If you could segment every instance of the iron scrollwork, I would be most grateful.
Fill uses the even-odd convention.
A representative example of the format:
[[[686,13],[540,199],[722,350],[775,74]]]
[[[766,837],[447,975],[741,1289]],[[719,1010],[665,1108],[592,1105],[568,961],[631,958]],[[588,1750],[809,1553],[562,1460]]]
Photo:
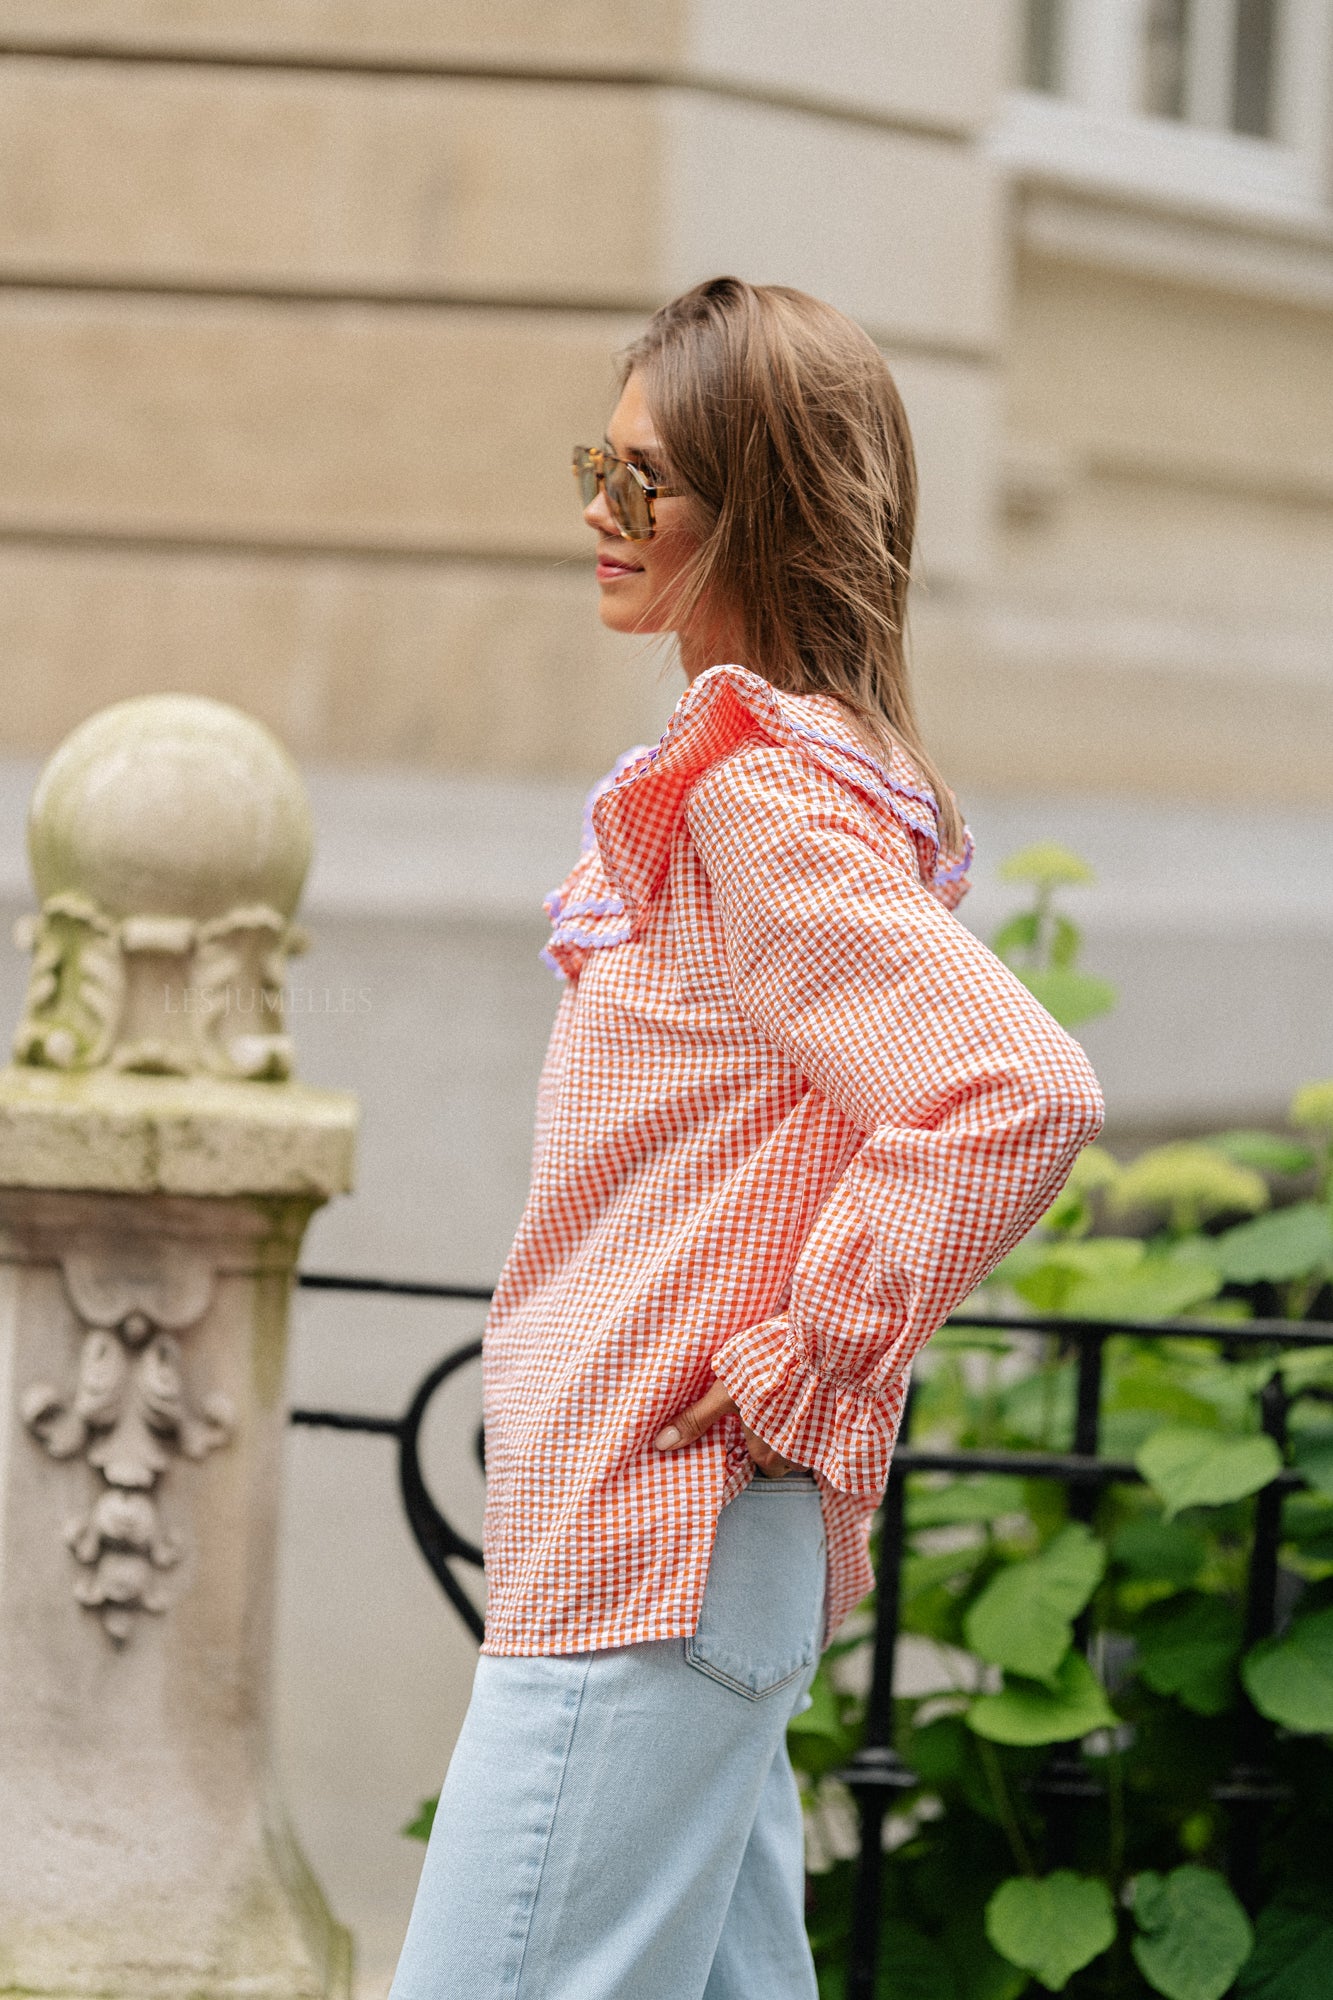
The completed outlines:
[[[397,1443],[399,1488],[407,1519],[420,1552],[459,1617],[479,1644],[484,1636],[484,1619],[452,1568],[457,1562],[483,1570],[482,1548],[455,1528],[431,1495],[421,1464],[420,1443],[425,1418],[436,1394],[458,1372],[481,1358],[482,1344],[478,1337],[451,1350],[423,1377],[401,1417],[385,1417],[327,1410],[292,1409],[289,1420],[297,1425],[391,1436]],[[299,1283],[312,1289],[350,1291],[433,1298],[489,1300],[489,1290],[301,1273]],[[479,1428],[475,1446],[478,1460],[484,1471],[484,1442]]]

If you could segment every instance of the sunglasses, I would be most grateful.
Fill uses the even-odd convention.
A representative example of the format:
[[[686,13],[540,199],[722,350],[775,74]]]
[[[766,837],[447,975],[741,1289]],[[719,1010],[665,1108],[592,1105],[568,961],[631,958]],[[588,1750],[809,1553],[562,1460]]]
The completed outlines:
[[[663,497],[678,497],[684,489],[653,484],[639,467],[599,447],[575,447],[573,458],[573,469],[584,507],[591,505],[600,490],[604,491],[609,510],[620,536],[635,541],[648,541],[656,531],[654,500]]]

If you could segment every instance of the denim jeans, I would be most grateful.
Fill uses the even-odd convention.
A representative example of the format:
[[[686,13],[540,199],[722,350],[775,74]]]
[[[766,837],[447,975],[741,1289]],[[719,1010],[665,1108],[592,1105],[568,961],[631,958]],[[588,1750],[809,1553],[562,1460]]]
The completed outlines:
[[[808,1478],[756,1478],[721,1511],[698,1630],[690,1637],[574,1655],[480,1658],[470,1705],[446,1778],[390,2000],[815,2000],[817,1986],[803,1926],[803,1819],[785,1744],[786,1724],[805,1701],[818,1658],[824,1615],[825,1544],[818,1490]]]

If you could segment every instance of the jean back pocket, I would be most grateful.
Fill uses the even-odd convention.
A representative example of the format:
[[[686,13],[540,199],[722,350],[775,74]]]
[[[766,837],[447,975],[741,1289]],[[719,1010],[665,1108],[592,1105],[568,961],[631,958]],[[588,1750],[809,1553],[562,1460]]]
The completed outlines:
[[[808,1480],[769,1480],[757,1475],[720,1513],[697,1630],[685,1640],[685,1656],[690,1665],[748,1699],[759,1699],[789,1685],[816,1662],[823,1625],[826,1566],[825,1536],[818,1488]]]

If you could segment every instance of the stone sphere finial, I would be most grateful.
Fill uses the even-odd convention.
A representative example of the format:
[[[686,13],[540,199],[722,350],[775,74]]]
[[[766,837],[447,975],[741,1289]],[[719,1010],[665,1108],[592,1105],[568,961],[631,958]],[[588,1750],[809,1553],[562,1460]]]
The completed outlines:
[[[65,1070],[96,1068],[277,1080],[291,1074],[292,1049],[282,1024],[286,956],[304,943],[291,923],[311,857],[313,822],[299,770],[274,736],[256,720],[222,702],[191,695],[154,695],[121,702],[88,718],[58,748],[39,778],[29,816],[29,849],[41,914],[20,921],[19,943],[34,951],[33,977],[14,1047],[18,1062]]]

